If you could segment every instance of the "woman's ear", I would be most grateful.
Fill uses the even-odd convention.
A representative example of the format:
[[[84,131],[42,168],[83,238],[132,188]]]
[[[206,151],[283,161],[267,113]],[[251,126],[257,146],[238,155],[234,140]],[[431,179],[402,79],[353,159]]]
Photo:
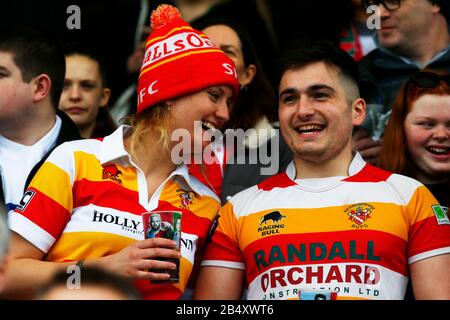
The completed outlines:
[[[245,86],[252,82],[256,74],[257,70],[255,65],[251,64],[250,65],[246,67],[245,72],[240,76],[239,81],[240,86]]]
[[[102,90],[101,99],[100,97],[100,102],[99,106],[102,107],[103,107],[107,106],[111,95],[111,90],[108,88],[103,88]]]

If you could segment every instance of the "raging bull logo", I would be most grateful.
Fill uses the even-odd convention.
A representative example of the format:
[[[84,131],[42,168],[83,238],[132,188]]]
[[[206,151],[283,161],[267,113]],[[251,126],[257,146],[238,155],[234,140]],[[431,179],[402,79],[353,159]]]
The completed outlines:
[[[260,218],[260,225],[265,224],[266,224],[266,222],[270,220],[274,223],[275,223],[279,222],[282,218],[286,218],[287,217],[283,215],[278,211],[274,211],[272,212],[267,214]]]
[[[274,211],[264,215],[260,218],[259,223],[258,232],[261,232],[261,236],[271,235],[278,234],[280,233],[280,229],[284,229],[285,225],[280,223],[281,220],[287,217],[278,211]],[[271,223],[267,224],[270,220]]]
[[[112,164],[108,165],[103,165],[102,179],[105,180],[109,179],[121,185],[122,185],[122,181],[119,177],[119,175],[122,175],[122,172],[118,169],[116,165]]]

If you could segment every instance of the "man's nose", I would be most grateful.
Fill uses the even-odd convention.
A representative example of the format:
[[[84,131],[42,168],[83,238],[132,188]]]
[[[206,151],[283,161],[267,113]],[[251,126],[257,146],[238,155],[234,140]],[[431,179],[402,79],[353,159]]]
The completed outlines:
[[[306,98],[300,97],[297,103],[296,115],[300,118],[303,119],[308,119],[314,115],[315,111],[314,105],[310,103]]]

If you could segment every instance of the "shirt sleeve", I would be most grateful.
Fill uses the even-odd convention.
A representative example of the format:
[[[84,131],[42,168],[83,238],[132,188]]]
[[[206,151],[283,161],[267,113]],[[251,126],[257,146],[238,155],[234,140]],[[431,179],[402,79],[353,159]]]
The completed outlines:
[[[201,266],[214,266],[245,270],[245,263],[239,245],[237,230],[237,226],[238,220],[234,212],[232,203],[228,202],[221,209],[219,214],[218,225],[211,239],[211,241],[208,245]]]
[[[37,172],[24,194],[20,203],[15,210],[9,214],[9,225],[11,230],[17,233],[27,240],[43,252],[47,253],[60,235],[64,229],[70,218],[73,206],[73,197],[72,192],[74,159],[73,154],[67,144],[63,144],[55,149]]]
[[[448,217],[447,208],[440,206],[437,200],[425,186],[421,185],[416,190],[407,204],[406,209],[407,217],[410,223],[407,252],[409,264],[431,257],[443,254],[450,253],[450,221]]]

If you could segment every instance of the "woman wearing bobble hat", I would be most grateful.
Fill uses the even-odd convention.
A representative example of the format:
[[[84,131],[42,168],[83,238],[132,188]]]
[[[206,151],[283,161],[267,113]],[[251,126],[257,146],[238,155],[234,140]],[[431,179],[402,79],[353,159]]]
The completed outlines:
[[[10,226],[12,230],[11,265],[7,281],[6,296],[25,297],[49,280],[57,270],[76,270],[75,265],[82,269],[83,265],[103,268],[134,280],[145,299],[178,299],[183,295],[195,264],[205,244],[206,236],[221,204],[214,193],[189,174],[184,164],[180,165],[175,153],[179,139],[175,142],[170,138],[173,132],[183,132],[188,146],[202,145],[200,152],[207,146],[214,130],[228,120],[228,107],[237,92],[238,85],[233,63],[226,55],[212,45],[208,38],[182,20],[176,8],[162,4],[151,14],[152,32],[147,41],[145,54],[138,85],[138,111],[130,126],[121,126],[115,132],[101,140],[82,140],[63,144],[53,152],[32,181],[16,211],[10,214]],[[153,210],[179,210],[183,215],[181,253],[175,249],[175,243],[167,239],[144,239],[141,213]],[[154,273],[152,269],[174,270],[175,264],[160,259],[180,258],[180,279],[178,283],[155,284],[148,280],[166,280],[170,276],[165,273]],[[190,158],[187,147],[181,153],[182,158]],[[190,201],[184,201],[187,193]]]

